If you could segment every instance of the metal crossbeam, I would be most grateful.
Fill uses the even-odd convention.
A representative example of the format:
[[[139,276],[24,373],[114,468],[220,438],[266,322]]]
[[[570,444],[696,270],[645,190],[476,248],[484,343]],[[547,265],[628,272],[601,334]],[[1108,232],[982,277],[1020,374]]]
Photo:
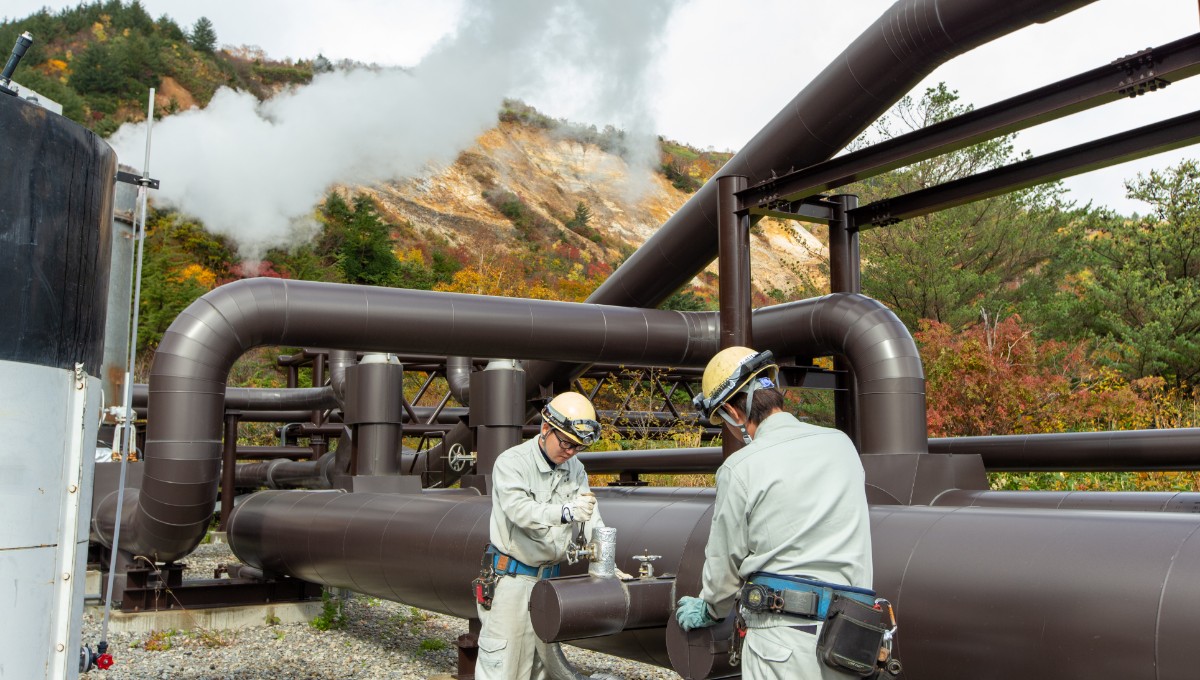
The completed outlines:
[[[1000,168],[907,194],[875,202],[848,212],[849,228],[860,230],[876,226],[885,226],[899,221],[1044,183],[1175,149],[1200,142],[1200,112],[1195,112]]]
[[[737,193],[740,203],[754,214],[770,214],[771,207],[792,202],[984,141],[1111,102],[1156,90],[1200,72],[1200,33],[1161,46],[1145,50],[1083,73],[855,152],[772,179]]]

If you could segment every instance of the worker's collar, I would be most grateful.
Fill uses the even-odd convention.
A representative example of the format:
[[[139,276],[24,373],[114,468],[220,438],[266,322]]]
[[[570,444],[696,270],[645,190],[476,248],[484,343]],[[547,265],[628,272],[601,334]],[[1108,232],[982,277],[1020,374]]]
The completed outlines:
[[[537,447],[543,461],[545,462],[549,469],[545,471],[552,471],[556,470],[558,466],[550,459],[543,445],[543,436],[539,434],[536,439]]]

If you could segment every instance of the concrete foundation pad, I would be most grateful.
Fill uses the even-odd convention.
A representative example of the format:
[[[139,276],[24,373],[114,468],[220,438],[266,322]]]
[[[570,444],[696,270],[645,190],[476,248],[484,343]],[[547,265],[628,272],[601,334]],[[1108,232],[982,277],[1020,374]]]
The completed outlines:
[[[226,630],[255,627],[264,627],[268,625],[308,622],[320,614],[323,607],[323,601],[315,600],[306,602],[288,603],[273,603],[249,606],[148,612],[111,612],[110,629],[120,632],[147,633],[158,630],[185,630],[198,628],[216,630]],[[87,613],[100,618],[103,614],[103,606],[88,606]]]

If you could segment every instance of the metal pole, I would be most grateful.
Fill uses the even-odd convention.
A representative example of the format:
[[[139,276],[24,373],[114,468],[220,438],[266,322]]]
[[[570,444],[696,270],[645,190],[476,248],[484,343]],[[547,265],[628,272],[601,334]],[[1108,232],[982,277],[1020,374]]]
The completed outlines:
[[[738,203],[735,193],[747,187],[747,178],[743,176],[723,176],[717,179],[718,199],[719,257],[718,262],[720,317],[720,349],[735,346],[753,346],[753,341],[750,321],[751,317],[749,227],[749,214],[738,211]]]
[[[830,293],[861,293],[859,249],[859,233],[847,220],[847,211],[858,208],[858,196],[849,194],[830,196],[829,201],[834,204],[833,215],[828,225],[829,238]],[[860,441],[860,426],[857,382],[852,366],[844,356],[838,355],[834,357],[834,369],[839,372],[842,379],[841,389],[834,393],[836,427],[847,434],[857,447]]]
[[[743,176],[729,175],[717,178],[718,232],[718,267],[720,319],[719,346],[723,349],[734,346],[752,347],[750,284],[749,230],[749,213],[740,212],[736,192],[746,188],[748,180]],[[740,433],[734,430],[727,421],[722,421],[723,457],[728,457],[744,446]]]
[[[140,226],[135,226],[135,239],[137,246],[136,265],[134,277],[131,330],[129,338],[129,353],[125,376],[122,412],[126,422],[122,432],[119,479],[111,554],[113,558],[110,563],[102,622],[101,644],[107,646],[107,634],[110,617],[115,574],[115,559],[118,553],[128,459],[130,448],[130,432],[136,427],[136,420],[133,416],[132,401],[133,368],[136,360],[137,338],[144,245],[144,235],[146,222],[151,144],[151,135],[154,117],[155,88],[150,88],[148,98],[146,143],[142,179],[139,187],[140,199]]]
[[[222,469],[220,507],[221,517],[218,531],[227,531],[228,520],[233,511],[234,501],[235,477],[237,462],[237,435],[240,413],[236,412],[226,412],[225,419],[224,446],[222,460]]]

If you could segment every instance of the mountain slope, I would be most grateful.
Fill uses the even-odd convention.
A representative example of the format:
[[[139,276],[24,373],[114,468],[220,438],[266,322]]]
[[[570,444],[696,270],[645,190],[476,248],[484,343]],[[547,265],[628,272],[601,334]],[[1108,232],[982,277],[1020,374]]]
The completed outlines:
[[[501,250],[515,254],[530,246],[528,233],[523,233],[488,196],[511,193],[549,224],[563,227],[544,235],[547,241],[562,240],[586,253],[593,260],[615,265],[640,245],[690,197],[657,172],[629,167],[625,160],[594,143],[579,141],[546,129],[515,122],[502,122],[478,138],[476,146],[461,153],[454,164],[429,176],[371,187],[342,187],[347,191],[365,191],[375,197],[382,213],[395,223],[409,222],[419,232],[444,238],[451,246],[468,251]],[[790,291],[800,283],[797,269],[809,270],[822,245],[804,229],[766,219],[753,230],[751,241],[754,286],[764,295],[772,290]],[[581,202],[591,214],[587,224],[595,232],[590,239],[565,227]],[[694,283],[705,296],[715,296],[715,263]]]

